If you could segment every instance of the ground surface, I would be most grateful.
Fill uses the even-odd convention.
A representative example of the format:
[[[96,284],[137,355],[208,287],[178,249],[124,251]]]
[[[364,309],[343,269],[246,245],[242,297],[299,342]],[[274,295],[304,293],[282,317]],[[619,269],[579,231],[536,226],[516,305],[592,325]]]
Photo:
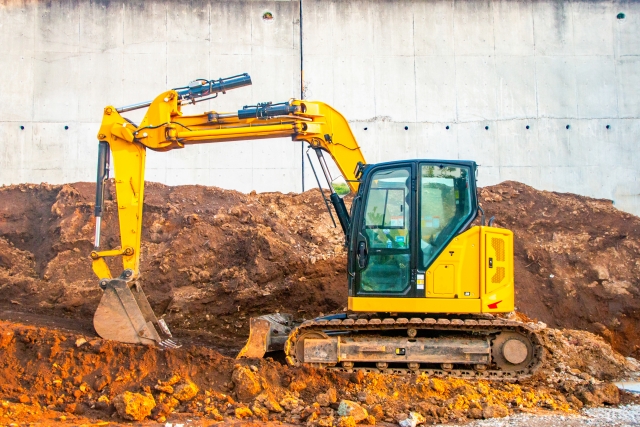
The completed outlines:
[[[248,360],[239,365],[231,358],[246,341],[249,317],[274,311],[291,312],[298,320],[343,309],[346,301],[345,260],[341,232],[333,227],[317,190],[299,194],[246,194],[199,186],[169,187],[151,183],[146,186],[141,282],[157,315],[163,315],[185,347],[169,351],[106,342],[96,337],[90,321],[101,296],[88,261],[93,239],[93,184],[11,186],[0,189],[0,395],[3,399],[0,425],[16,422],[85,423],[123,422],[127,412],[117,403],[128,390],[153,407],[145,417],[205,425],[217,419],[317,424],[339,423],[338,404],[343,398],[359,402],[378,423],[397,423],[414,411],[425,417],[428,423],[467,421],[474,418],[550,410],[571,414],[585,406],[617,405],[621,397],[609,381],[628,378],[638,370],[637,362],[622,356],[638,356],[638,298],[640,294],[640,219],[616,210],[609,201],[538,191],[522,184],[510,182],[481,190],[480,200],[488,216],[496,215],[498,225],[515,231],[517,307],[524,321],[543,322],[555,328],[541,329],[547,361],[537,376],[515,383],[337,373],[287,367],[274,360]],[[103,230],[103,248],[118,246],[114,200],[108,192]],[[171,387],[196,390],[196,394],[180,401],[177,390],[164,388],[171,378],[178,378]],[[336,392],[329,402],[324,395],[333,388]]]

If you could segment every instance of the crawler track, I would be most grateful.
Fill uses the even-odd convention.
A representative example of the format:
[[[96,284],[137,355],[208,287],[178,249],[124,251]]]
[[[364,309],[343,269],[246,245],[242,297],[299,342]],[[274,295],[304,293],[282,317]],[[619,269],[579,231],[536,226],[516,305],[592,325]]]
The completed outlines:
[[[447,370],[422,364],[418,369],[398,368],[377,369],[364,363],[355,363],[352,367],[337,366],[340,364],[320,364],[323,368],[348,372],[360,370],[406,375],[417,373],[425,373],[431,376],[450,376],[462,378],[485,379],[521,379],[532,375],[541,364],[543,357],[543,346],[535,331],[524,323],[499,319],[424,318],[420,317],[405,318],[401,317],[390,317],[382,319],[378,318],[366,319],[317,319],[304,322],[291,332],[285,346],[286,361],[292,365],[301,365],[305,363],[298,359],[296,348],[299,338],[310,333],[326,334],[365,333],[369,335],[378,331],[382,332],[397,331],[399,336],[406,336],[409,329],[419,331],[428,331],[444,338],[460,333],[488,335],[492,345],[492,360],[486,370],[476,370],[472,367],[457,365]],[[528,340],[531,354],[526,366],[514,370],[504,364],[500,357],[495,357],[493,346],[496,339],[502,333],[517,333]]]

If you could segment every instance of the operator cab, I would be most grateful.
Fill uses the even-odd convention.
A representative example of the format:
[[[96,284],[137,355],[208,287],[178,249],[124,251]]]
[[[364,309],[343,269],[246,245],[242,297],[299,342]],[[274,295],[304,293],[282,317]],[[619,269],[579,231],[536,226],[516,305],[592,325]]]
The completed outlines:
[[[349,296],[354,297],[428,297],[425,287],[425,274],[443,251],[455,237],[467,229],[477,215],[476,177],[476,162],[467,161],[415,160],[377,164],[365,166],[361,178],[361,184],[352,205],[349,245]],[[448,272],[446,265],[436,270],[442,277],[454,274],[452,267]]]

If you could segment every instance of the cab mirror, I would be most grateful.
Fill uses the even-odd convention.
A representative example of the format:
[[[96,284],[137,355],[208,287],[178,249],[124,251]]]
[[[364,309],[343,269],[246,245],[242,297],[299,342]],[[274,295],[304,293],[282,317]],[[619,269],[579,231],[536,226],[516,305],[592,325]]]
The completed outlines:
[[[343,198],[351,192],[350,188],[343,176],[338,176],[338,177],[334,179],[331,183],[331,185],[335,193],[341,198]]]

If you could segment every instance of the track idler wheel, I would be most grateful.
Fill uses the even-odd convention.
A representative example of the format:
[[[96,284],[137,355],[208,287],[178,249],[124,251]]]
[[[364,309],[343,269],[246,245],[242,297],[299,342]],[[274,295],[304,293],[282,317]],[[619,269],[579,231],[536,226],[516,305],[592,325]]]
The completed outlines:
[[[517,332],[508,331],[498,334],[492,343],[492,357],[493,361],[500,370],[507,371],[515,371],[526,370],[532,362],[534,357],[533,346],[529,338]]]

